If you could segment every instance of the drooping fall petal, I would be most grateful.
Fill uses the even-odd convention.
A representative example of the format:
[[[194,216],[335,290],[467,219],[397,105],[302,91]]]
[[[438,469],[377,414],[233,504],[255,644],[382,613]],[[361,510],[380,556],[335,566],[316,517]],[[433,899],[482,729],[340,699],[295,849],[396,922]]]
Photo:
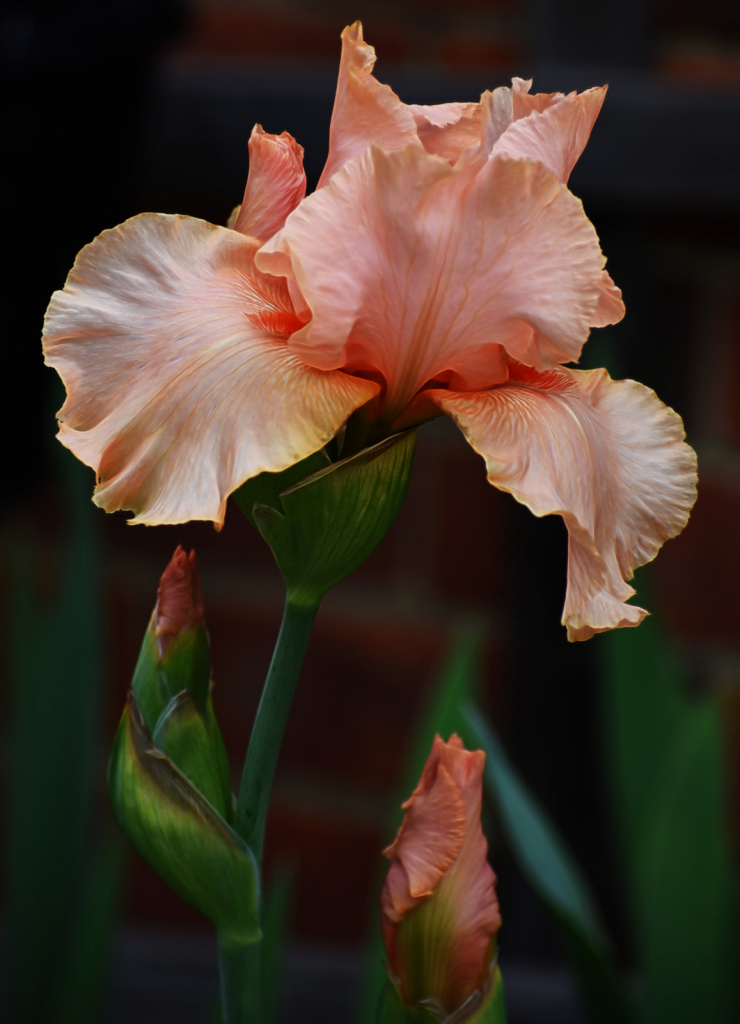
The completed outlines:
[[[465,750],[458,736],[453,735],[447,744],[437,735],[419,785],[404,806],[408,811],[394,843],[384,852],[392,861],[381,897],[382,927],[391,970],[399,980],[403,999],[410,1005],[429,999],[437,1000],[447,1014],[455,1012],[476,989],[486,990],[494,940],[501,921],[495,890],[495,876],[487,860],[487,844],[480,825],[482,778],[485,754]],[[413,880],[419,865],[423,865],[421,887],[429,891],[415,892]]]
[[[375,141],[389,151],[401,148],[416,140],[416,125],[412,113],[388,85],[381,84],[371,73],[376,59],[374,48],[363,41],[362,24],[358,21],[342,31],[342,50],[336,96],[331,122],[329,155],[319,182],[319,190],[346,163],[362,153]]]
[[[387,380],[386,411],[394,417],[426,382],[449,370],[452,388],[478,390],[507,379],[505,354],[542,369],[578,357],[598,302],[604,261],[594,230],[577,199],[541,163],[497,157],[482,164],[470,160],[460,170],[425,152],[418,143],[391,154],[375,147],[337,173],[324,189],[307,198],[256,257],[258,268],[294,278],[313,318],[291,338],[290,348],[309,364],[323,369],[376,370]]]
[[[588,639],[594,633],[621,626],[638,625],[646,611],[624,603],[635,592],[624,580],[632,578],[633,570],[653,558],[664,541],[678,534],[685,525],[696,494],[696,456],[685,440],[681,418],[658,399],[653,391],[634,381],[612,381],[604,370],[581,371],[559,368],[542,375],[526,367],[512,365],[508,384],[478,393],[429,392],[426,397],[454,419],[474,449],[485,457],[490,483],[510,493],[537,515],[561,514],[569,530],[568,583],[563,618],[570,640]]]
[[[67,388],[67,399],[60,413],[60,440],[99,475],[95,501],[108,511],[125,508],[136,512],[134,522],[154,524],[206,519],[222,524],[228,495],[250,477],[264,471],[280,471],[318,449],[332,437],[350,413],[375,393],[376,385],[340,374],[318,372],[299,361],[287,347],[286,337],[298,324],[284,282],[262,275],[252,265],[258,241],[190,217],[143,214],[101,235],[80,253],[63,291],[54,293],[47,313],[44,332],[45,361],[57,369]]]
[[[287,131],[278,136],[265,133],[260,125],[255,125],[249,141],[249,172],[243,200],[233,228],[244,234],[266,240],[282,228],[287,217],[304,197],[306,192],[306,176],[303,167],[303,149]]]

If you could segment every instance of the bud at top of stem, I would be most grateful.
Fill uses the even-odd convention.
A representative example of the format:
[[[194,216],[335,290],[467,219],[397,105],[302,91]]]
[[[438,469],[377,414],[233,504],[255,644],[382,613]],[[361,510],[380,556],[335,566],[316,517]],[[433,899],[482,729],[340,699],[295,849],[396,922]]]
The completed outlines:
[[[437,735],[417,788],[404,805],[406,815],[394,843],[383,852],[392,862],[381,895],[382,925],[389,969],[406,1006],[425,1007],[441,1020],[455,1013],[455,1019],[465,1020],[479,1008],[489,988],[496,949],[495,936],[502,922],[495,891],[495,875],[487,860],[487,843],[481,828],[482,777],[485,753],[466,751],[457,734],[446,743]]]
[[[160,579],[156,604],[145,635],[132,682],[132,689],[150,733],[154,734],[159,719],[171,700],[184,690],[193,694],[201,716],[206,716],[211,684],[209,640],[205,624],[203,595],[194,550],[188,555],[179,545]]]
[[[195,551],[187,555],[182,546],[178,546],[160,580],[154,617],[154,624],[161,657],[166,657],[168,649],[176,636],[205,623],[203,598]]]

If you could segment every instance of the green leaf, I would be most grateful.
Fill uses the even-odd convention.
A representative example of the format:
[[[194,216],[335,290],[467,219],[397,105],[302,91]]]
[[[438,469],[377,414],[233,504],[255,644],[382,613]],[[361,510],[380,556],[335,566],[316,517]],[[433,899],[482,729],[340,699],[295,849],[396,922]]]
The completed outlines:
[[[30,581],[37,577],[53,583],[56,575],[50,571],[47,551],[30,531],[19,530],[10,536],[4,552],[8,567],[8,669],[6,829],[4,858],[11,1014],[17,1020],[54,1019],[54,997],[60,981],[50,966],[58,962],[58,950],[69,944],[69,925],[85,884],[89,837],[94,829],[94,808],[101,727],[102,665],[102,613],[98,514],[89,499],[90,472],[56,445],[54,463],[62,505],[64,531],[58,570],[58,585],[49,604],[41,605]]]
[[[492,729],[474,705],[468,704],[463,711],[467,720],[466,735],[476,741],[471,745],[483,749],[486,754],[485,782],[501,814],[501,821],[518,862],[526,877],[550,905],[560,908],[586,933],[596,942],[603,942],[603,934],[587,884],[581,877],[562,840],[543,809],[518,776]]]
[[[152,738],[153,745],[163,752],[193,784],[227,822],[233,820],[233,801],[228,763],[224,763],[225,750],[212,710],[210,699],[208,706],[210,713],[207,720],[201,717],[194,695],[186,690],[172,699],[160,718]]]
[[[636,1020],[636,1009],[614,967],[608,945],[589,889],[554,825],[515,771],[493,731],[480,713],[471,703],[464,708],[466,723],[463,732],[466,745],[483,749],[486,754],[485,781],[487,789],[496,807],[510,847],[526,880],[553,916],[577,974],[582,998],[590,1018],[599,1024],[619,1024]]]
[[[455,731],[463,737],[467,722],[462,710],[474,694],[477,688],[482,638],[482,629],[476,622],[468,621],[458,624],[453,634],[446,657],[431,693],[414,731],[395,813],[397,829],[404,815],[399,806],[413,791],[418,783],[437,734],[447,741]]]
[[[135,700],[131,698],[122,718],[111,755],[108,783],[114,813],[124,833],[137,851],[176,892],[215,924],[222,946],[236,949],[258,941],[261,936],[259,925],[259,888],[257,866],[252,852],[210,803],[164,753],[154,746]]]
[[[600,640],[604,659],[602,686],[607,762],[612,786],[616,833],[620,844],[647,1014],[651,1024],[680,1024],[701,1020],[726,1024],[739,1018],[737,933],[740,922],[731,848],[725,757],[720,716],[714,699],[691,697],[680,661],[664,640],[654,619],[649,619],[636,630],[625,630]]]
[[[57,986],[48,1018],[49,1024],[95,1024],[99,1019],[106,975],[113,953],[113,927],[117,916],[123,860],[123,841],[116,829],[116,834],[107,836],[99,843],[87,862],[84,882],[74,910],[72,926],[67,941],[59,951],[60,968],[57,973]]]
[[[415,448],[415,431],[406,431],[325,468],[281,492],[279,500],[283,513],[274,505],[256,504],[252,510],[253,518],[262,535],[270,546],[287,585],[289,601],[298,606],[315,608],[325,593],[352,572],[378,545],[396,518],[406,492]]]

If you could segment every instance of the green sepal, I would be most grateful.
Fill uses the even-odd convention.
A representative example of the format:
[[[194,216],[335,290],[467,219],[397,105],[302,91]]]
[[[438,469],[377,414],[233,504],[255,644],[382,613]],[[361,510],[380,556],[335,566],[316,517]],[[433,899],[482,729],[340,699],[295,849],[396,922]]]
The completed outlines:
[[[183,632],[172,639],[166,653],[159,661],[159,666],[171,694],[175,695],[185,690],[192,693],[202,714],[205,714],[210,691],[210,655],[208,634],[205,624],[200,624]]]
[[[206,718],[202,717],[193,694],[185,690],[173,698],[160,717],[152,737],[153,745],[164,753],[206,798],[227,822],[233,822],[233,801],[228,763],[222,738],[215,719],[210,698],[207,705],[209,713]]]
[[[114,814],[124,834],[147,863],[186,901],[214,922],[223,946],[238,948],[260,941],[258,867],[250,849],[212,805],[163,752],[155,747],[135,699],[130,697],[115,739],[108,772],[108,787]]]
[[[406,492],[414,454],[416,434],[413,430],[396,435],[345,459],[324,468],[283,491],[279,496],[282,512],[273,505],[255,504],[252,515],[260,532],[270,546],[287,585],[289,602],[306,607],[315,607],[326,592],[351,573],[378,545],[396,518]]]
[[[378,1017],[377,1024],[437,1024],[437,1020],[431,1013],[424,1009],[405,1005],[402,1001],[394,985],[388,980],[384,985]]]
[[[284,512],[280,497],[284,491],[308,477],[332,465],[326,451],[322,449],[279,473],[263,473],[245,482],[233,495],[235,501],[253,525],[257,526],[253,514],[255,503],[271,507],[280,512]]]
[[[183,691],[190,691],[194,696],[202,716],[206,715],[210,689],[210,658],[208,634],[205,625],[201,624],[171,639],[166,655],[162,656],[152,617],[146,631],[133,677],[131,689],[149,731],[153,733],[160,718],[172,699]]]
[[[384,988],[377,1020],[377,1024],[464,1024],[507,1024],[503,979],[498,964],[494,962],[490,985],[481,1002],[476,1006],[475,1001],[480,999],[480,993],[476,992],[471,999],[450,1014],[446,1014],[435,1000],[430,1000],[428,1005],[418,1004],[414,1006],[407,1006],[402,1002],[396,985],[389,978]]]
[[[132,681],[131,690],[148,729],[153,732],[157,722],[174,694],[170,691],[166,677],[159,669],[159,645],[155,632],[152,618],[145,633]]]
[[[506,1024],[507,1018],[506,1014],[505,993],[503,979],[500,968],[496,965],[490,990],[482,1006],[470,1020],[470,1024]]]

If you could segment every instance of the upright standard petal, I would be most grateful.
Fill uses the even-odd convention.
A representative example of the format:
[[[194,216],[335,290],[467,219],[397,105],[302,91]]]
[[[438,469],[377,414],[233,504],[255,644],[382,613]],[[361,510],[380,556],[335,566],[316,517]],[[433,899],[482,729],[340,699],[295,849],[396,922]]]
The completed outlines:
[[[514,119],[495,144],[492,151],[493,155],[506,155],[517,158],[525,157],[540,161],[553,171],[561,182],[567,182],[571,172],[587,143],[606,94],[606,86],[587,90],[580,94],[572,93],[566,96],[545,97],[549,102],[540,110],[535,107],[524,116],[516,117],[516,101],[514,107]],[[518,94],[514,92],[515,101]]]
[[[303,167],[303,149],[287,131],[278,136],[265,133],[260,125],[255,125],[249,141],[249,172],[243,200],[234,224],[235,230],[265,241],[282,228],[288,216],[304,197],[306,192],[306,176]]]
[[[68,397],[60,413],[60,440],[99,475],[94,501],[108,511],[133,509],[136,523],[161,524],[203,519],[222,524],[228,495],[250,477],[265,471],[280,471],[317,450],[332,437],[351,412],[377,392],[376,385],[337,373],[323,373],[305,365],[288,348],[286,337],[298,324],[284,282],[257,272],[252,261],[259,242],[230,230],[185,217],[144,213],[105,233],[81,251],[62,291],[54,293],[45,319],[44,346],[47,364],[56,367],[65,384]]]
[[[513,363],[508,383],[481,393],[429,392],[428,398],[455,420],[474,449],[486,459],[489,482],[510,493],[538,516],[561,514],[569,531],[568,583],[563,618],[570,640],[581,640],[608,629],[639,624],[647,613],[643,609],[624,603],[635,591],[623,581],[632,577],[634,569],[654,558],[664,541],[677,535],[685,526],[696,495],[696,456],[685,442],[681,417],[663,404],[651,390],[634,381],[612,381],[604,370],[581,371],[559,368],[544,374]]]
[[[376,59],[374,48],[364,42],[361,22],[357,21],[342,32],[342,50],[337,88],[330,129],[330,142],[329,155],[318,185],[320,189],[346,163],[362,153],[375,141],[388,151],[401,148],[416,140],[416,125],[413,114],[388,85],[381,84],[371,73]]]
[[[415,120],[418,137],[427,152],[440,156],[454,164],[462,153],[478,145],[480,141],[481,125],[481,109],[479,103],[450,102],[431,106],[412,104],[408,106]]]
[[[482,101],[483,117],[482,134],[486,150],[494,155],[505,155],[515,158],[537,159],[555,173],[560,181],[566,183],[587,142],[606,95],[606,86],[587,90],[580,94],[530,94],[531,82],[514,78],[511,90],[498,89],[494,94],[485,94]],[[625,309],[620,290],[615,286],[608,273],[603,271],[598,304],[591,321],[592,328],[619,322],[624,317]]]
[[[425,152],[418,143],[392,154],[375,147],[345,167],[320,192],[308,197],[255,258],[258,268],[293,278],[314,318],[290,339],[290,348],[309,364],[323,369],[374,370],[383,376],[387,385],[384,416],[392,420],[426,382],[444,375],[454,389],[481,389],[507,379],[506,354],[542,369],[578,358],[598,301],[604,260],[594,230],[577,199],[541,163],[498,158],[482,163],[469,160],[461,170]]]

